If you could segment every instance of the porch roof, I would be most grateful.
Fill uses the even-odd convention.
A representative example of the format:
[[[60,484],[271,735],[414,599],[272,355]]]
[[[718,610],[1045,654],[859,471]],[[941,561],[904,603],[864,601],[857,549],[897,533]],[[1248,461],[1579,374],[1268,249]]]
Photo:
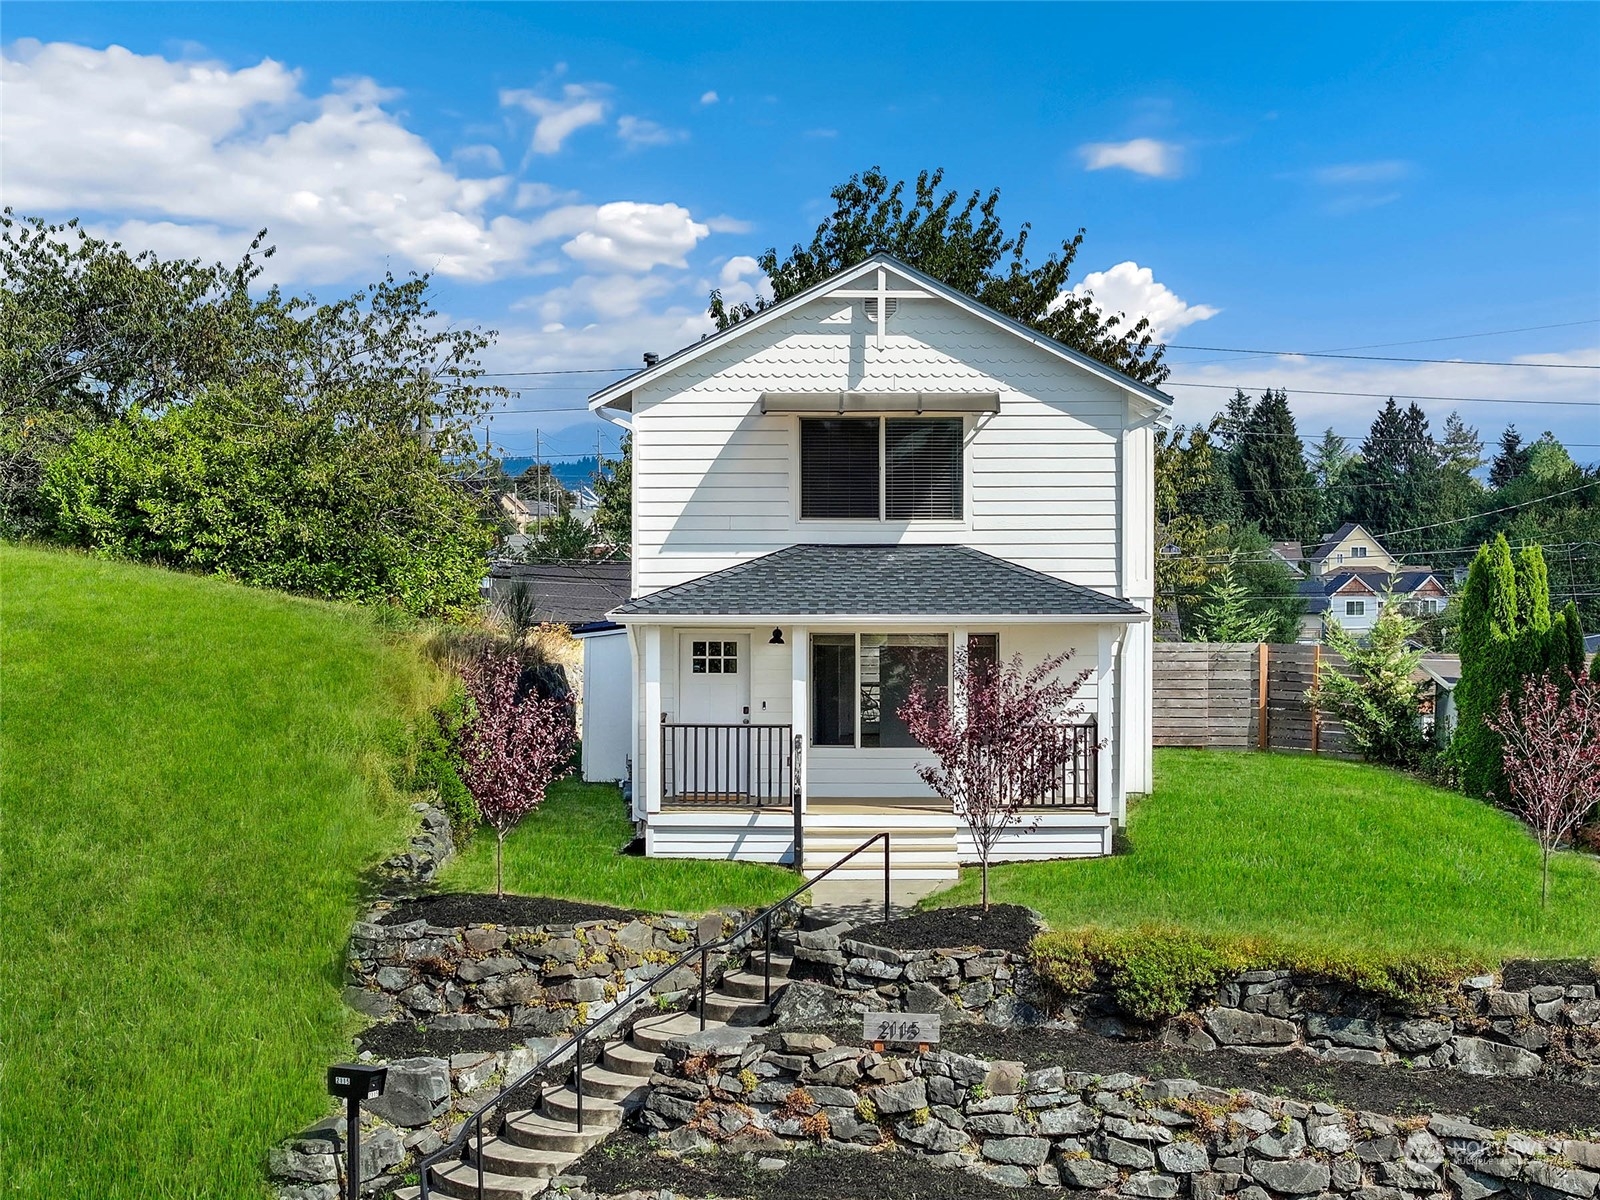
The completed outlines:
[[[1143,610],[1126,601],[960,545],[804,544],[792,546],[630,601],[613,610],[613,617],[702,616],[749,616],[757,619],[854,616],[892,618],[1027,616],[1127,621],[1147,618]]]

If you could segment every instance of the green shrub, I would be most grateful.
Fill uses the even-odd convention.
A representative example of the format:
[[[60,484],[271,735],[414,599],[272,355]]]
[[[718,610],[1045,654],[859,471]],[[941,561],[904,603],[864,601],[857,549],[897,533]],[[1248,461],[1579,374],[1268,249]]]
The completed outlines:
[[[1062,993],[1079,994],[1099,985],[1108,989],[1120,1009],[1139,1021],[1153,1022],[1185,1012],[1229,978],[1246,970],[1285,970],[1325,977],[1394,1001],[1417,1003],[1433,998],[1467,976],[1485,970],[1482,963],[1452,954],[1393,957],[1344,951],[1332,952],[1277,946],[1260,939],[1200,934],[1172,927],[1146,926],[1129,930],[1083,929],[1041,934],[1030,947],[1035,972]]]
[[[450,820],[453,836],[458,845],[462,845],[482,821],[473,798],[461,778],[455,744],[455,734],[464,714],[465,697],[458,683],[448,699],[435,709],[430,720],[422,723],[417,736],[417,746],[412,783],[412,790],[431,789],[437,794],[436,803]]]

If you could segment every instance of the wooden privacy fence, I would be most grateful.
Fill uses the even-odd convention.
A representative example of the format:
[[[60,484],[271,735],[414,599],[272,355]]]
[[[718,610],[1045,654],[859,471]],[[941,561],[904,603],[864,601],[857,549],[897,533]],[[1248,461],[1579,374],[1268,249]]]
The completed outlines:
[[[1325,657],[1342,669],[1344,660],[1315,644],[1155,643],[1153,665],[1154,745],[1216,749],[1273,749],[1344,755],[1349,753],[1340,723],[1315,710],[1305,698]]]

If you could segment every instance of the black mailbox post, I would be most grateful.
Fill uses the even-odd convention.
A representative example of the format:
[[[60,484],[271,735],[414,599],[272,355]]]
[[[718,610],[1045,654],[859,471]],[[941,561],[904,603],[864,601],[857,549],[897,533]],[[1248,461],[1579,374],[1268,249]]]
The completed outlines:
[[[330,1095],[345,1098],[347,1119],[346,1156],[347,1200],[358,1200],[360,1184],[359,1123],[360,1104],[362,1100],[375,1098],[383,1094],[386,1083],[387,1068],[360,1064],[338,1064],[327,1069],[327,1089]]]

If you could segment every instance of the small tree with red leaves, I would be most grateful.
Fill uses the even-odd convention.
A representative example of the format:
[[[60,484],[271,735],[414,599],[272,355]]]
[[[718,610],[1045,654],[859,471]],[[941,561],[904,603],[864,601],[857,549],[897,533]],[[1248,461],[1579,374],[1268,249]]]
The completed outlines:
[[[1074,739],[1061,728],[1084,713],[1074,699],[1090,672],[1085,670],[1069,681],[1055,675],[1071,656],[1070,651],[1055,655],[1025,671],[1020,654],[1001,664],[974,658],[962,647],[955,656],[956,701],[945,688],[914,687],[898,713],[915,739],[938,757],[937,765],[918,765],[918,774],[934,791],[950,800],[955,813],[971,831],[979,858],[983,909],[989,908],[988,872],[991,854],[1007,827],[1022,823],[1024,806],[1038,801],[1061,784],[1064,773],[1074,769]]]
[[[1498,711],[1484,718],[1487,726],[1502,739],[1507,796],[1494,796],[1517,812],[1532,828],[1542,854],[1542,905],[1549,906],[1549,862],[1554,851],[1571,838],[1588,812],[1600,801],[1600,682],[1567,670],[1559,682],[1553,673],[1525,676],[1518,697],[1503,696]]]
[[[564,699],[542,698],[532,686],[519,655],[493,647],[480,653],[463,672],[469,706],[457,738],[464,780],[483,818],[496,832],[496,896],[503,898],[503,840],[520,819],[543,802],[548,785],[570,772],[575,743],[575,729],[571,705]]]

